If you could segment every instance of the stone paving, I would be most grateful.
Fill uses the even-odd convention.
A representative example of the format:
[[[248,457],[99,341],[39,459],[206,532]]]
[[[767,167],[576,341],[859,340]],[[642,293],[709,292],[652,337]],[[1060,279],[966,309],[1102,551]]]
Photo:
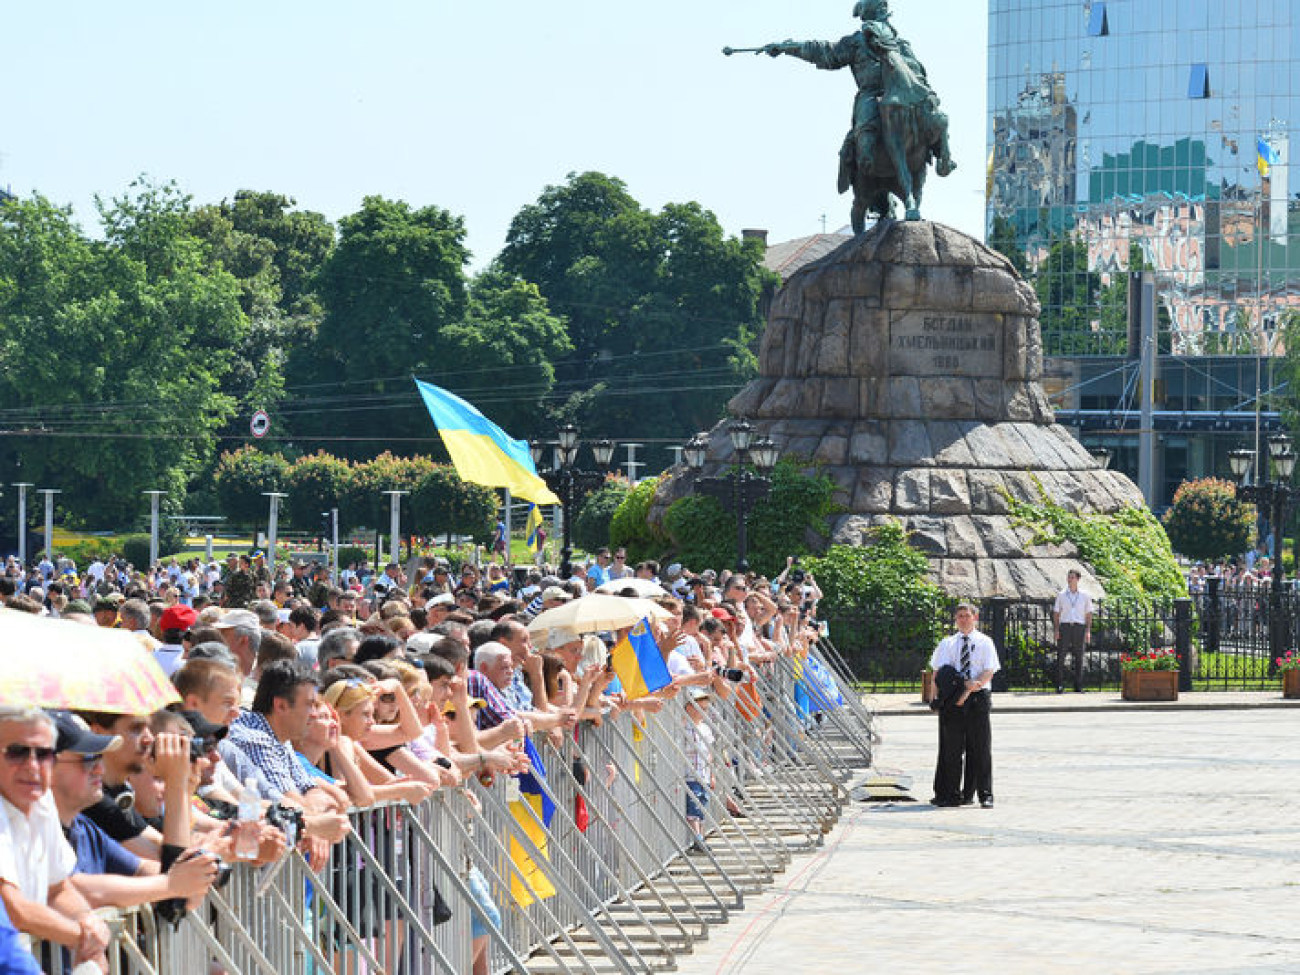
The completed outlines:
[[[1039,695],[1061,703],[1026,714],[994,710],[995,809],[937,809],[927,804],[936,746],[935,721],[920,709],[881,715],[878,765],[912,774],[914,803],[853,804],[819,853],[798,857],[770,892],[756,898],[679,965],[682,975],[751,975],[835,972],[1146,973],[1300,972],[1300,742],[1296,714],[1284,709],[1203,710],[1185,706],[1158,711],[1059,710],[1102,695]]]

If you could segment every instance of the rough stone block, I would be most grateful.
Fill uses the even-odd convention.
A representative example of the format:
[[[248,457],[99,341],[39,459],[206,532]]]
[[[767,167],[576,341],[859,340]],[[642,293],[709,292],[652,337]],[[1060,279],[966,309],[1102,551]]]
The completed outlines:
[[[942,225],[934,225],[934,239],[939,263],[943,265],[972,268],[980,264],[978,249],[983,249],[979,244],[967,235]]]
[[[843,465],[847,463],[848,455],[848,438],[840,436],[824,436],[812,456],[814,460],[831,465]]]
[[[753,381],[729,401],[728,408],[733,415],[738,416],[756,417],[763,415],[763,405],[772,389],[776,384],[775,380],[759,378]]]
[[[1032,422],[1035,416],[1029,396],[1027,385],[1022,382],[1004,384],[1004,416],[1007,421],[1016,422]]]
[[[799,397],[794,411],[797,415],[805,417],[817,417],[822,402],[825,380],[819,377],[810,377],[802,380],[799,391]]]
[[[1028,389],[1035,422],[1042,427],[1055,422],[1055,413],[1049,399],[1039,383],[1036,381],[1026,384]]]
[[[970,490],[972,511],[978,514],[994,515],[1007,513],[1010,509],[1005,494],[1006,489],[1001,474],[996,471],[984,470],[973,470],[968,473],[968,486]]]
[[[859,304],[854,313],[850,355],[848,363],[849,375],[867,377],[886,376],[888,368],[889,318],[887,313],[877,309],[871,309]]]
[[[929,509],[929,472],[925,470],[902,470],[895,474],[893,511],[901,513],[927,513]]]
[[[884,278],[883,265],[871,261],[871,263],[856,263],[849,265],[847,271],[846,294],[859,298],[866,298],[877,299],[881,298]]]
[[[970,452],[965,440],[966,425],[958,421],[937,420],[927,423],[928,431],[936,465],[943,467],[975,467],[980,465]]]
[[[1010,518],[1003,516],[971,515],[971,524],[988,556],[992,558],[1023,558],[1026,539],[1031,535],[1028,530],[1012,524]]]
[[[852,510],[859,513],[884,514],[891,510],[893,498],[893,471],[887,468],[877,467],[858,468],[857,482],[852,503]]]
[[[841,418],[852,419],[859,416],[859,380],[834,378],[823,380],[822,398],[819,411],[820,415],[830,418]]]
[[[926,305],[939,309],[965,310],[971,307],[974,287],[972,268],[965,267],[937,266],[929,269],[922,280],[923,289],[922,300]]]
[[[763,403],[761,416],[778,418],[795,414],[798,406],[803,384],[795,379],[779,379],[774,385]]]
[[[893,417],[906,418],[920,418],[924,416],[921,398],[920,381],[912,377],[894,377],[889,380],[889,408],[887,413]]]
[[[1009,494],[1017,500],[1033,504],[1041,504],[1044,493],[1041,480],[1034,475],[1027,472],[1008,470],[1002,472],[1003,482]]]
[[[771,319],[785,318],[790,319],[800,319],[803,314],[803,298],[802,281],[797,277],[792,279],[789,283],[778,290],[773,300],[770,315]]]
[[[790,440],[787,451],[788,456],[800,458],[812,459],[820,446],[822,438],[818,437],[795,437]]]
[[[976,598],[980,592],[976,564],[973,560],[957,557],[950,557],[931,564],[931,578],[949,596],[959,599]]]
[[[907,529],[909,533],[909,544],[914,548],[932,557],[944,557],[947,553],[946,519],[924,516],[913,516],[907,520]]]
[[[997,380],[975,380],[974,385],[974,408],[972,412],[972,419],[982,419],[995,422],[1003,418],[1003,408],[1004,384]]]
[[[972,269],[973,291],[970,310],[975,311],[999,312],[1007,314],[1029,314],[1029,310],[1025,307],[1017,286],[1018,282],[1014,277],[997,270],[982,268]]]
[[[851,336],[853,329],[853,303],[850,299],[841,298],[829,300],[823,323],[817,357],[817,374],[824,376],[849,376],[851,346]]]
[[[846,515],[837,519],[832,525],[831,539],[833,544],[861,547],[865,547],[869,543],[872,524],[871,519],[856,515]]]
[[[1054,443],[1051,438],[1037,436],[1039,429],[1031,424],[1005,423],[997,425],[997,432],[1012,459],[1012,466],[1021,469],[1055,469],[1061,467],[1061,459],[1055,449]]]
[[[940,263],[932,224],[926,221],[907,221],[899,225],[901,229],[898,247],[898,261],[904,265],[933,266]]]
[[[970,379],[946,377],[921,379],[922,408],[925,416],[937,419],[963,419],[969,416],[974,398],[974,381]]]
[[[970,428],[965,437],[967,448],[985,469],[1002,469],[1015,467],[1006,446],[998,435],[995,427],[985,424],[981,424]]]
[[[933,454],[925,423],[918,420],[897,420],[890,424],[889,460],[892,465],[900,467],[923,466],[933,466]]]
[[[888,426],[885,422],[876,420],[858,422],[855,426],[850,445],[849,463],[860,464],[884,464],[888,457]]]
[[[973,559],[986,557],[986,551],[979,532],[970,516],[955,516],[947,519],[947,553],[950,558]]]
[[[926,269],[898,264],[889,264],[885,269],[883,292],[887,296],[890,307],[895,310],[904,310],[919,307],[925,292],[923,274]]]
[[[950,515],[969,514],[971,507],[971,500],[965,470],[936,470],[931,473],[930,488],[930,511],[935,514],[945,514]]]
[[[890,388],[889,380],[880,378],[863,378],[858,380],[859,384],[859,416],[868,417],[883,416],[889,413],[888,393]]]

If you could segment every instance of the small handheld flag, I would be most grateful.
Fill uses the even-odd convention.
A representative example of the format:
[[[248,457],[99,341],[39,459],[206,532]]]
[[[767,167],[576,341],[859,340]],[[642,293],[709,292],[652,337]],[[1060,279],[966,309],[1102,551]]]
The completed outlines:
[[[612,650],[612,661],[614,669],[628,698],[634,700],[655,692],[671,683],[671,677],[659,648],[650,631],[647,620],[642,618]]]

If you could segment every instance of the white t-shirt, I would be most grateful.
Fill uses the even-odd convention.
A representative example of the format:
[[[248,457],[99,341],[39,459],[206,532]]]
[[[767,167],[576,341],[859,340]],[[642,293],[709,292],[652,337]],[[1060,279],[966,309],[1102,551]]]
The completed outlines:
[[[49,887],[66,879],[75,871],[76,854],[64,836],[52,794],[48,790],[33,806],[29,815],[25,815],[5,799],[0,796],[0,879],[12,883],[30,900],[43,905],[47,904]]]
[[[704,660],[704,655],[697,639],[692,635],[687,634],[682,636],[679,644],[676,650],[689,660],[696,659]]]
[[[696,673],[689,662],[685,655],[680,652],[675,648],[669,652],[666,662],[670,676],[674,678],[681,676],[690,676]]]

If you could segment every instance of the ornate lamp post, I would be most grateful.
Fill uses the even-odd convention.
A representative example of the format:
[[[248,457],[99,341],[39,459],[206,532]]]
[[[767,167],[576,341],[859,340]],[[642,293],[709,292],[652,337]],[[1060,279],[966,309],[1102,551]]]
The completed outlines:
[[[554,448],[552,470],[542,470],[548,444],[540,441],[530,442],[530,453],[540,475],[561,501],[562,523],[561,576],[567,579],[571,573],[571,524],[574,511],[585,496],[603,484],[616,444],[604,438],[591,446],[596,465],[601,470],[593,471],[577,469],[576,461],[580,444],[578,429],[571,423],[560,428]]]
[[[698,477],[695,487],[697,492],[716,498],[726,510],[735,514],[737,521],[737,572],[748,572],[747,551],[747,516],[755,504],[767,496],[772,483],[768,475],[775,466],[779,452],[776,444],[769,438],[754,440],[752,426],[741,418],[729,425],[728,432],[737,456],[737,469],[725,476]],[[707,436],[701,433],[696,435],[682,450],[688,466],[697,473],[704,467],[707,453]],[[746,469],[746,464],[752,464],[757,473]]]
[[[1282,554],[1283,525],[1291,513],[1296,492],[1290,482],[1295,468],[1297,456],[1289,438],[1279,433],[1268,438],[1268,450],[1274,477],[1270,482],[1261,476],[1265,466],[1260,464],[1253,484],[1248,477],[1256,459],[1255,452],[1247,449],[1232,450],[1229,455],[1230,468],[1238,481],[1236,496],[1242,501],[1253,504],[1267,513],[1271,531],[1273,561],[1269,605],[1269,673],[1275,673],[1277,659],[1285,652],[1287,640],[1286,628],[1282,612],[1282,589],[1284,578]]]

